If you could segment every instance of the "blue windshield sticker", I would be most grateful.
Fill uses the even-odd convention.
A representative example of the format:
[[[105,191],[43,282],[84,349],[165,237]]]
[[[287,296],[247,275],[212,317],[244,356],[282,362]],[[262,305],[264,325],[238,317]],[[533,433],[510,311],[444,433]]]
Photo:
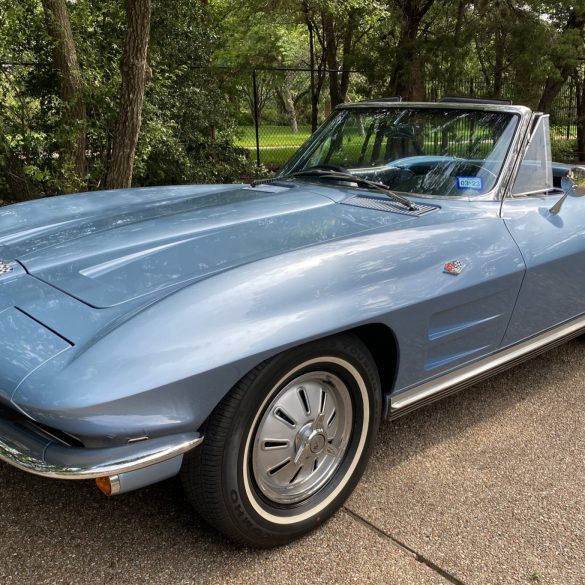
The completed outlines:
[[[458,190],[468,190],[483,191],[483,177],[469,177],[459,176],[455,178],[457,182],[456,185]]]

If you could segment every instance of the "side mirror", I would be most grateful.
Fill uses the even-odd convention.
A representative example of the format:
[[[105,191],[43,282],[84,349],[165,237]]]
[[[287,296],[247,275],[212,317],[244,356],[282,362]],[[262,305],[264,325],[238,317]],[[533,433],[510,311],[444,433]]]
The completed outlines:
[[[564,202],[569,195],[580,197],[585,196],[585,167],[572,167],[563,177],[561,181],[561,187],[564,193],[557,203],[549,210],[551,214],[557,214],[559,213]]]

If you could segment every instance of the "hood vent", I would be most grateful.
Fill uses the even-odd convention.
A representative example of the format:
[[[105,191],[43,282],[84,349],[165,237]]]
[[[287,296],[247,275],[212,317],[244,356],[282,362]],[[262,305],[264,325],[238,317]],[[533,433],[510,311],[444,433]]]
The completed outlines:
[[[417,203],[412,204],[417,208],[413,210],[409,210],[399,203],[389,199],[379,199],[381,198],[362,195],[356,195],[342,201],[343,204],[372,209],[380,211],[385,211],[418,217],[439,209],[437,206]]]

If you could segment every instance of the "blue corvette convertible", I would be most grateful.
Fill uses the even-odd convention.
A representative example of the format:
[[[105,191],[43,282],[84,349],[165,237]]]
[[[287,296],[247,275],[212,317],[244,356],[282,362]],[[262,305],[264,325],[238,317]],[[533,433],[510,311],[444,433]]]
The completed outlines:
[[[292,540],[325,521],[347,498],[363,473],[382,417],[393,419],[585,331],[585,200],[585,171],[551,163],[548,117],[520,106],[455,99],[432,104],[383,100],[340,106],[274,179],[245,185],[163,187],[63,196],[2,208],[0,221],[0,460],[30,473],[61,479],[93,479],[105,494],[123,493],[180,474],[188,497],[205,519],[236,541],[256,546],[275,546]]]

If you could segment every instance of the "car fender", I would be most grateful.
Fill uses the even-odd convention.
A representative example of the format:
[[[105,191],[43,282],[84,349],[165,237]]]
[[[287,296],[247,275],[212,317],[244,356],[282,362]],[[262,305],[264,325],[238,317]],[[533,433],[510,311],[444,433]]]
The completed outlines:
[[[149,436],[198,428],[229,390],[243,375],[265,360],[290,347],[368,323],[383,323],[395,333],[399,348],[400,364],[394,392],[460,363],[469,356],[458,357],[458,348],[472,340],[476,347],[497,346],[503,337],[525,268],[517,248],[499,218],[459,221],[456,232],[448,225],[430,224],[388,232],[372,233],[297,250],[229,270],[186,287],[146,307],[119,326],[75,352],[61,354],[27,377],[12,398],[17,406],[36,419],[76,435],[97,437],[106,435],[117,440],[142,434]],[[459,331],[449,332],[453,324],[471,319],[477,314],[486,315],[491,328],[471,327],[467,338]],[[439,356],[429,363],[430,331],[435,326],[447,333],[438,337]],[[444,272],[444,262],[460,258],[466,269],[457,277]]]

